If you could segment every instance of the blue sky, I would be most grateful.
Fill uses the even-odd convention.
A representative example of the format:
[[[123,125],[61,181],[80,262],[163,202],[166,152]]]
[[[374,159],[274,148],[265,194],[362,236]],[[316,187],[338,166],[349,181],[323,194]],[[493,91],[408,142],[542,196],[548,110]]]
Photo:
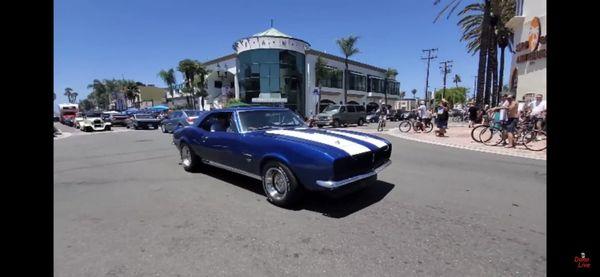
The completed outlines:
[[[54,89],[57,94],[56,103],[65,103],[64,89],[69,86],[79,93],[78,99],[83,99],[91,91],[85,87],[95,79],[125,78],[164,87],[157,74],[161,69],[175,68],[179,60],[189,58],[205,61],[233,52],[232,45],[235,40],[269,29],[270,19],[274,19],[274,27],[283,32],[309,42],[314,49],[337,55],[342,55],[334,40],[351,34],[361,36],[357,45],[361,52],[352,59],[384,68],[396,68],[399,73],[397,78],[408,97],[413,87],[418,90],[417,97],[423,97],[426,68],[425,62],[421,60],[422,49],[438,48],[437,59],[432,61],[430,73],[430,89],[442,87],[442,75],[438,65],[441,60],[454,60],[452,76],[459,73],[463,80],[462,85],[472,88],[477,67],[477,57],[466,53],[465,43],[459,41],[460,33],[456,16],[432,23],[441,6],[433,6],[433,0],[423,0],[385,1],[381,0],[361,1],[268,0],[250,1],[235,0],[223,1],[212,1],[68,0],[56,0],[54,6]],[[507,50],[504,80],[508,78],[510,56]],[[178,73],[177,78],[180,83],[183,78]]]

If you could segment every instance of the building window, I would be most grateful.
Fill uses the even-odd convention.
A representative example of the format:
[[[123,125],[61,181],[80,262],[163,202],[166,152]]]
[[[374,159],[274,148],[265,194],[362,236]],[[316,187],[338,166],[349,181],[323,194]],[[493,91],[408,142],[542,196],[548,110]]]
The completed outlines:
[[[371,92],[379,93],[383,93],[385,92],[384,85],[385,87],[385,83],[384,80],[373,76],[369,76],[369,84],[368,91]]]
[[[217,88],[222,88],[222,81],[215,81],[214,83],[214,87]]]
[[[366,91],[367,89],[366,80],[366,76],[353,72],[349,72],[349,83],[348,90]]]
[[[324,87],[335,88],[344,88],[342,87],[343,77],[343,71],[333,67],[325,66],[325,72],[326,72],[323,80],[317,79],[319,80],[316,80],[315,86],[319,86],[319,84]]]

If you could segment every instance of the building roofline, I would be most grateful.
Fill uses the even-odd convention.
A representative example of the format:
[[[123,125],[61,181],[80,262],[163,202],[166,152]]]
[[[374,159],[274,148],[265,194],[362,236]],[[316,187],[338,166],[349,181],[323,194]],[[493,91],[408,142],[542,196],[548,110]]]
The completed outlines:
[[[224,56],[219,57],[205,62],[202,64],[207,65],[208,65],[220,62],[226,60],[228,60],[237,56],[238,55],[234,52],[235,53],[228,54]]]
[[[320,56],[341,62],[344,62],[345,58],[337,56],[319,51],[314,49],[310,49],[306,51],[306,54],[311,54],[315,55]],[[349,59],[348,63],[353,65],[367,68],[376,71],[383,73],[387,73],[387,69],[385,69],[374,66]]]

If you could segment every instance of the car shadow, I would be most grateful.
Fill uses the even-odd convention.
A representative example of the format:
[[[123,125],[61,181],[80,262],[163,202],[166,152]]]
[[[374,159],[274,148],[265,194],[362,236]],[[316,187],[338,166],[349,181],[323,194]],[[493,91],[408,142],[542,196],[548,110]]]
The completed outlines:
[[[372,205],[383,199],[396,185],[380,180],[376,180],[363,189],[340,197],[333,197],[327,194],[314,192],[308,192],[304,195],[304,199],[295,206],[287,209],[296,211],[303,210],[307,210],[319,213],[325,216],[333,218],[342,218],[352,214]],[[208,165],[205,165],[198,173],[207,175],[260,195],[266,197],[263,190],[261,182],[252,178]]]

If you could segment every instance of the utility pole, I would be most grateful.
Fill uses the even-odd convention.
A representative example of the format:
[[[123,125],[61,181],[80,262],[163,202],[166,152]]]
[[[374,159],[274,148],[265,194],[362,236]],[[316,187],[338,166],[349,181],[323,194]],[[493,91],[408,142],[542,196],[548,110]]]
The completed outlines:
[[[446,80],[447,74],[451,72],[450,67],[451,69],[453,60],[447,60],[439,63],[444,66],[440,66],[440,70],[441,68],[443,75],[444,73],[443,82],[443,89],[442,98],[446,97],[445,96],[446,90]]]
[[[427,55],[428,56],[420,58],[423,60],[427,60],[426,82],[425,87],[425,96],[426,106],[428,107],[430,106],[428,96],[428,83],[429,73],[430,61],[433,59],[437,58],[437,56],[432,56],[436,53],[433,53],[438,50],[437,48],[433,48],[431,49],[427,49],[421,50],[425,53],[427,53]]]

